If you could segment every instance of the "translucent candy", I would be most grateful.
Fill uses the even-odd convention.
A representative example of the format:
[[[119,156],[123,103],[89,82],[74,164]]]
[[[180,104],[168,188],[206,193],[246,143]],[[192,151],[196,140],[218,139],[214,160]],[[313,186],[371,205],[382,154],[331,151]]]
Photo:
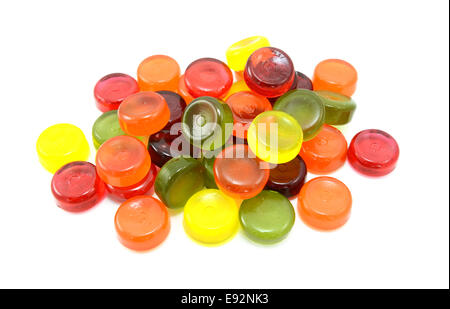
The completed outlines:
[[[238,208],[235,201],[220,191],[215,189],[205,189],[194,194],[187,202],[184,211],[184,226],[187,234],[194,239],[200,242],[208,244],[220,244],[234,235],[239,227],[238,212]]]
[[[298,154],[302,145],[303,135],[301,127],[295,119],[287,113],[279,111],[268,111],[260,114],[253,120],[249,128],[247,138],[248,144],[251,150],[261,159],[274,164],[283,163],[293,160]]]
[[[90,155],[89,145],[83,132],[77,127],[71,124],[67,124],[57,124],[49,127],[42,132],[39,137],[36,144],[36,148],[39,160],[43,167],[52,173],[54,173],[65,164],[75,161],[86,161]]]

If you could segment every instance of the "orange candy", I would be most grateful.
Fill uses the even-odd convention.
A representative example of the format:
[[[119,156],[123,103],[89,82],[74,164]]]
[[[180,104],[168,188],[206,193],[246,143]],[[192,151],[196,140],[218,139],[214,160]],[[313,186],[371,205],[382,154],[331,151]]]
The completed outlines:
[[[317,135],[312,139],[303,143],[300,152],[300,156],[302,157],[306,164],[308,172],[315,174],[328,174],[338,169],[345,163],[347,151],[347,141],[341,132],[337,129],[331,126],[325,124]]]
[[[244,72],[242,71],[234,71],[234,75],[235,81],[245,80],[244,79]]]
[[[165,240],[170,230],[170,224],[168,211],[164,204],[158,200],[150,196],[136,196],[122,203],[118,209],[115,216],[115,226],[120,242],[125,246],[134,250],[148,250],[157,246]]]
[[[126,187],[131,186],[137,183],[147,176],[151,166],[151,159],[147,149],[141,141],[134,137],[128,136],[116,136],[103,143],[98,150],[96,156],[96,166],[98,175],[102,180],[111,185],[117,187]]]
[[[250,150],[248,146],[243,144],[236,144],[226,148],[216,157],[213,168],[215,181],[220,190],[229,196],[239,200],[248,199],[254,197],[263,190],[269,178],[269,165],[255,156]]]
[[[170,110],[163,96],[154,92],[149,91],[145,92],[141,92],[128,96],[119,107],[118,112],[118,117],[120,125],[124,132],[130,135],[137,136],[148,136],[163,129],[170,119]]]
[[[329,59],[321,62],[315,68],[313,79],[313,86],[314,90],[326,90],[339,93],[351,97],[354,93],[356,89],[357,79],[357,72],[351,64],[345,61],[337,59]]]
[[[137,74],[138,84],[141,91],[158,91],[162,90],[175,91],[178,89],[178,80],[180,76],[180,68],[177,62],[171,57],[163,55],[155,55],[147,58],[140,63],[138,67]]]
[[[233,135],[243,139],[247,137],[248,128],[253,119],[262,112],[272,110],[272,106],[267,98],[249,91],[241,91],[231,95],[230,97],[226,99],[226,103],[229,105],[231,110],[233,114],[234,122]]]
[[[304,184],[298,196],[298,209],[301,219],[308,225],[319,230],[331,230],[339,228],[347,222],[350,216],[352,201],[352,197],[350,192],[346,185],[337,179],[331,177],[321,176],[313,179]]]
[[[180,76],[178,86],[178,91],[176,92],[182,96],[186,103],[187,104],[189,104],[194,98],[189,93],[184,80],[184,74]]]

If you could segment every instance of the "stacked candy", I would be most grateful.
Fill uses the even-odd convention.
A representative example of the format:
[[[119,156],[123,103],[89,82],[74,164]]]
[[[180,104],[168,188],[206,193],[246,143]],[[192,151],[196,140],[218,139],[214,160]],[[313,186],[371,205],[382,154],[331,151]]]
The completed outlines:
[[[340,168],[348,157],[350,165],[363,174],[373,176],[386,175],[394,169],[399,155],[398,145],[390,135],[380,130],[365,130],[355,135],[348,148],[346,139],[336,127],[350,122],[357,106],[351,97],[356,90],[357,74],[353,66],[343,60],[331,59],[323,61],[316,66],[312,82],[306,75],[295,70],[291,58],[282,50],[271,46],[266,38],[258,36],[239,41],[228,48],[226,55],[228,65],[215,58],[201,58],[191,63],[182,76],[178,63],[168,56],[156,55],[143,60],[137,69],[137,80],[128,75],[119,73],[108,75],[99,80],[94,89],[97,107],[104,113],[94,122],[92,133],[96,153],[95,166],[88,162],[89,146],[82,131],[71,124],[60,124],[47,128],[36,141],[40,163],[54,175],[50,186],[58,206],[68,211],[82,211],[94,206],[107,194],[122,203],[117,211],[114,222],[120,240],[126,247],[137,250],[147,250],[163,242],[170,230],[170,217],[168,209],[184,209],[184,227],[188,235],[196,241],[207,244],[219,244],[230,239],[241,226],[247,236],[258,243],[275,243],[286,237],[295,222],[295,211],[289,199],[298,198],[298,214],[306,224],[318,230],[333,230],[345,224],[349,217],[353,198],[346,185],[333,177],[322,176],[305,181],[307,173],[326,175]],[[153,188],[158,198],[153,197]]]

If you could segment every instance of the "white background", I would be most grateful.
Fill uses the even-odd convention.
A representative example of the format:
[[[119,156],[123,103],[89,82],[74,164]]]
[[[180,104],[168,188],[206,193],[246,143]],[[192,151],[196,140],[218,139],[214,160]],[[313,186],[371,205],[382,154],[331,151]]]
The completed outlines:
[[[0,288],[100,288],[433,288],[449,288],[449,80],[448,1],[236,1],[72,1],[2,1],[0,5],[1,172],[0,229]],[[353,121],[344,133],[348,141],[361,129],[374,128],[385,130],[395,137],[400,146],[400,159],[396,170],[385,178],[369,179],[358,174],[347,164],[333,175],[348,185],[354,197],[352,216],[344,227],[334,232],[325,233],[310,230],[298,217],[288,239],[274,246],[255,245],[240,234],[221,247],[204,247],[193,242],[183,233],[182,214],[171,216],[172,229],[166,241],[157,249],[144,253],[135,253],[122,246],[116,239],[113,218],[118,205],[108,200],[85,213],[77,215],[65,212],[56,206],[50,191],[51,175],[40,166],[35,150],[36,139],[42,130],[55,123],[68,122],[81,127],[90,141],[93,161],[94,153],[91,138],[91,126],[100,113],[94,105],[93,87],[100,77],[113,72],[124,72],[134,76],[139,62],[151,54],[168,54],[179,62],[183,70],[192,61],[201,57],[214,57],[225,60],[225,50],[231,43],[252,35],[265,35],[273,45],[286,51],[293,59],[296,69],[311,76],[316,63],[328,58],[342,58],[353,64],[359,72],[359,84],[354,98],[358,105]]]

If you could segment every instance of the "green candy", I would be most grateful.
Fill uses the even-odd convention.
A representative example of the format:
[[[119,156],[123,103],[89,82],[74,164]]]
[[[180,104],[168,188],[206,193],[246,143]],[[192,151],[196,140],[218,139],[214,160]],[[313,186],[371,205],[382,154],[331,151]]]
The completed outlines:
[[[205,177],[204,179],[205,183],[205,187],[211,189],[218,189],[218,187],[215,181],[213,168],[214,166],[215,156],[208,157],[204,156],[202,156],[201,161],[202,164],[205,169]]]
[[[319,96],[321,98],[325,108],[325,123],[332,125],[342,125],[346,124],[350,122],[353,116],[354,112],[356,108],[356,104],[353,99],[347,96],[337,93],[329,91],[319,90],[315,91]]]
[[[113,137],[124,135],[127,135],[121,128],[119,123],[117,114],[117,110],[113,110],[106,112],[99,116],[94,123],[92,130],[93,143],[95,148],[98,149],[104,142]],[[145,137],[136,137],[140,140],[145,143]]]
[[[189,198],[194,194],[204,188],[204,177],[205,169],[199,160],[186,156],[181,156],[170,160],[162,166],[155,180],[154,188],[155,192],[164,204],[169,208],[175,209],[184,207]]]
[[[282,111],[287,113],[294,117],[300,125],[303,131],[303,140],[306,141],[315,137],[321,129],[325,119],[325,109],[321,99],[318,94],[310,90],[304,89],[298,89],[289,91],[276,100],[272,110]]]
[[[254,241],[260,243],[274,243],[283,239],[290,232],[295,220],[295,211],[290,201],[284,196],[278,192],[269,190],[264,190],[255,197],[243,201],[240,207],[239,214],[241,225],[246,234]]]
[[[205,96],[194,99],[185,109],[182,120],[182,131],[186,138],[196,147],[206,150],[212,150],[217,149],[224,145],[228,140],[232,134],[233,128],[233,116],[230,107],[218,99]]]

